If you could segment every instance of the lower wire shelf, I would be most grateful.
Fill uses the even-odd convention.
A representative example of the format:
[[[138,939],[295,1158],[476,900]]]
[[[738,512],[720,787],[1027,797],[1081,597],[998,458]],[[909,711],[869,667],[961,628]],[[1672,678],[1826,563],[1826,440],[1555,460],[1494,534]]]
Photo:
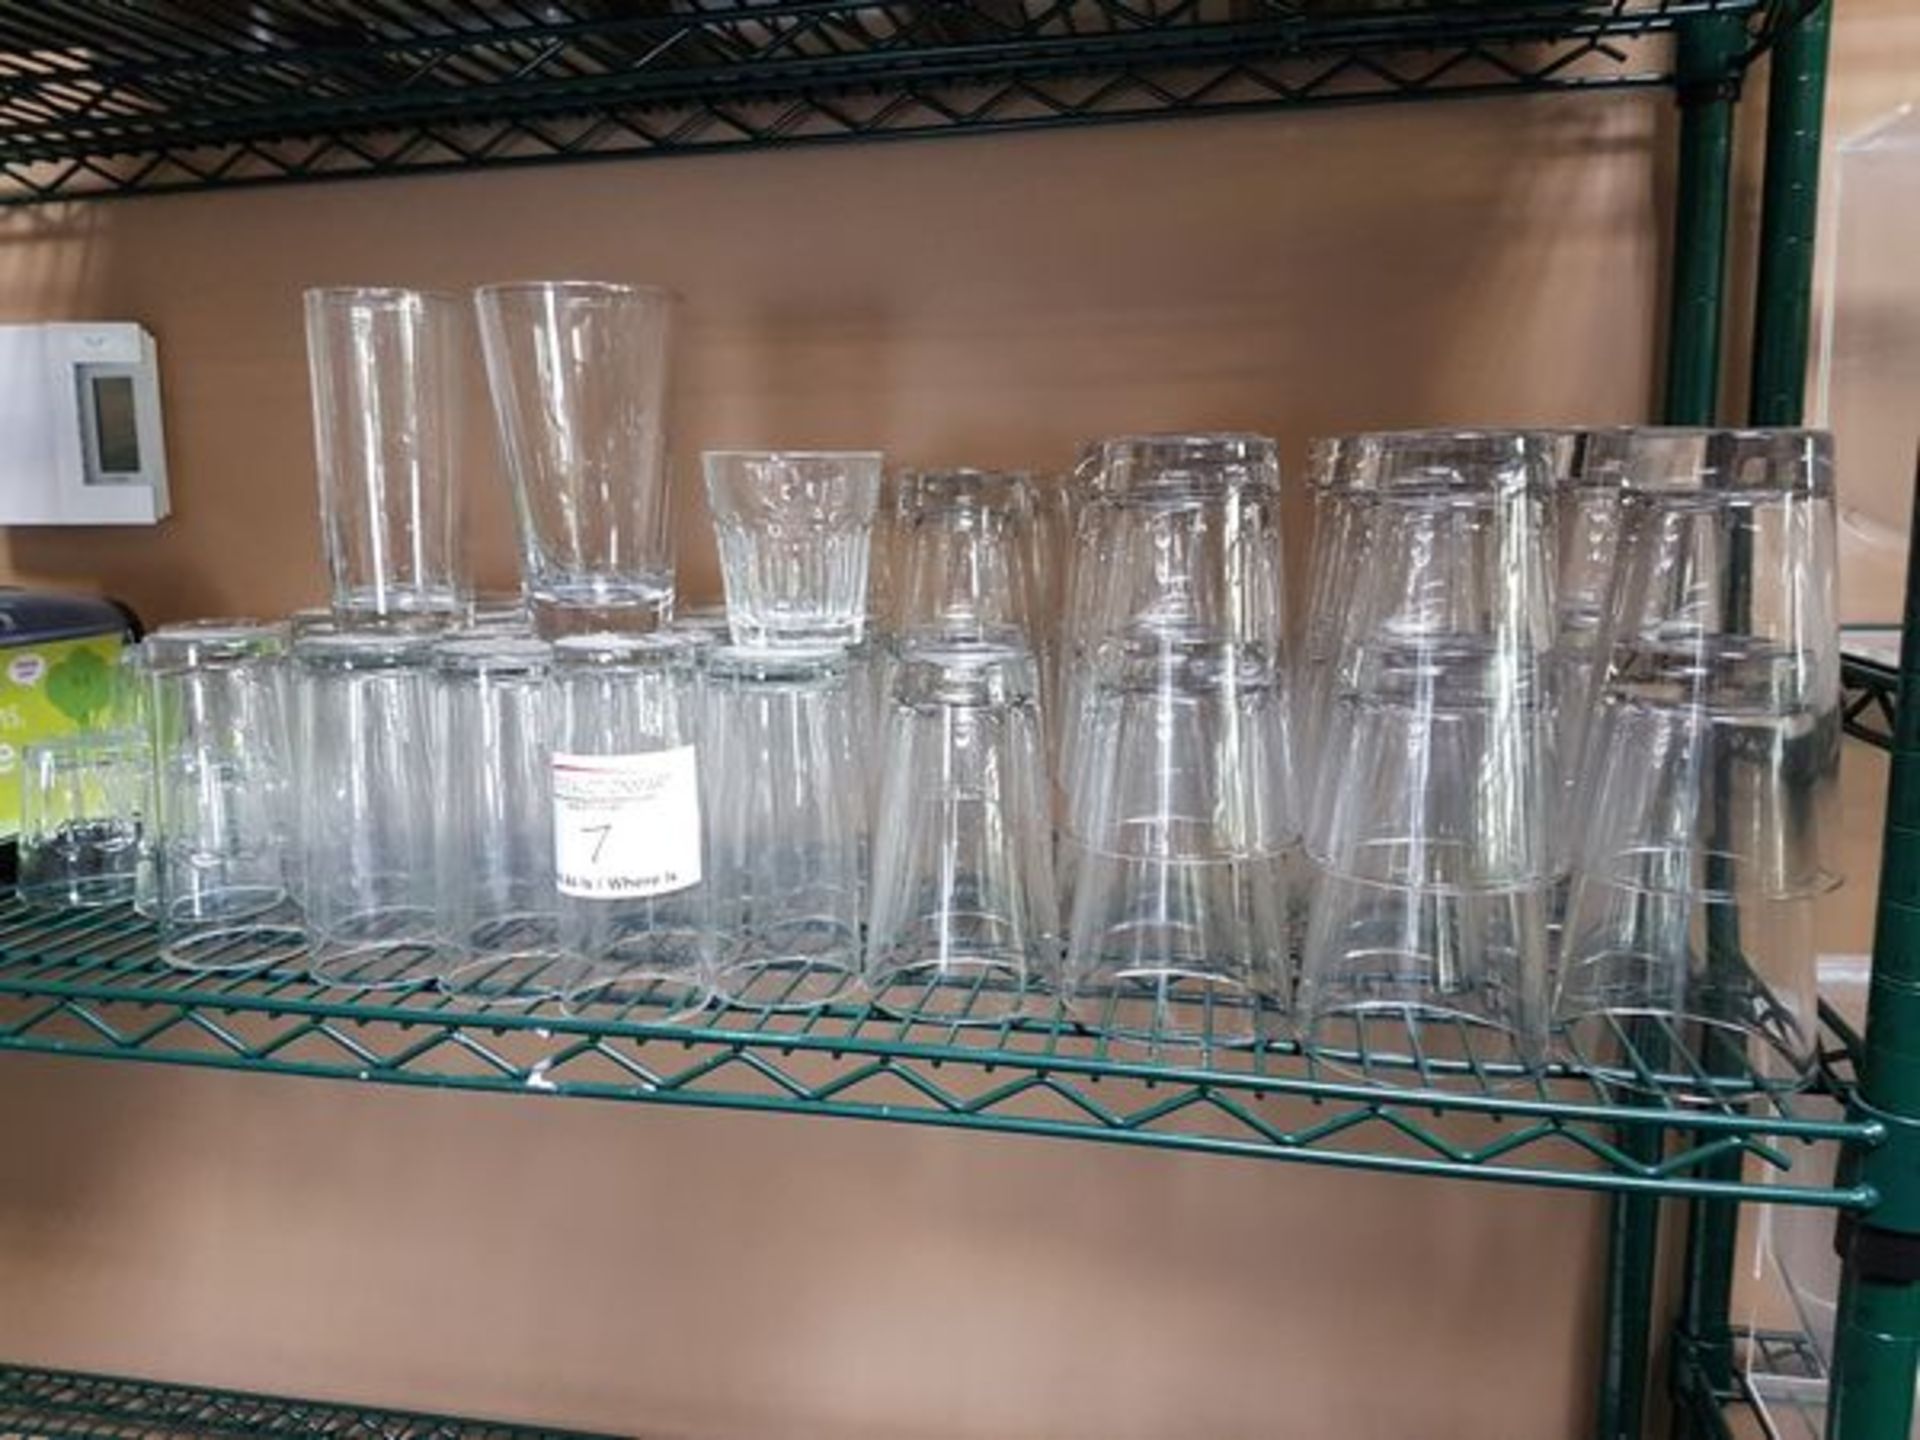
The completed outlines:
[[[1618,1074],[1563,1065],[1532,1074],[1442,1058],[1394,1073],[1363,1054],[1330,1057],[1281,1042],[1242,1047],[1156,1047],[1119,1042],[1080,1028],[1061,1013],[982,1024],[901,1020],[859,1003],[802,1013],[717,1008],[671,1024],[639,1005],[569,1012],[551,1001],[514,1008],[471,1004],[428,989],[351,991],[319,984],[299,970],[187,975],[160,965],[153,927],[127,910],[38,912],[0,902],[0,1050],[149,1061],[295,1076],[910,1122],[985,1131],[1569,1188],[1746,1199],[1864,1210],[1877,1199],[1871,1187],[1814,1180],[1808,1159],[1819,1141],[1879,1142],[1878,1123],[1814,1113],[1790,1094],[1737,1084],[1709,1104],[1679,1093],[1686,1078],[1641,1071],[1624,1090]],[[1626,1131],[1651,1132],[1658,1145],[1634,1145]]]
[[[332,1440],[615,1440],[610,1436],[311,1401],[83,1373],[0,1365],[0,1440],[228,1440],[264,1436],[325,1436]]]

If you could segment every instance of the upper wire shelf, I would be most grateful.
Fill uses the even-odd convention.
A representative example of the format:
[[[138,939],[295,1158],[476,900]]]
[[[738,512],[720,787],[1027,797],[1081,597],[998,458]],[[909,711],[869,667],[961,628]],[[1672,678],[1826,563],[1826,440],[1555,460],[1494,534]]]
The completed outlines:
[[[534,1428],[403,1411],[368,1408],[126,1378],[0,1364],[0,1435],[10,1440],[234,1440],[263,1436],[325,1436],[332,1440],[608,1440],[612,1438],[544,1427]]]
[[[1321,103],[1668,84],[1677,80],[1666,32],[1694,16],[1735,16],[1758,51],[1805,0],[966,0],[857,4],[818,0],[364,0],[0,0],[0,203],[578,159],[1068,125]]]
[[[1843,633],[1842,688],[1842,720],[1847,735],[1886,751],[1893,747],[1897,707],[1901,686],[1897,657],[1899,629],[1889,631],[1875,627],[1857,627]]]
[[[0,903],[0,1049],[165,1062],[290,1075],[912,1122],[994,1132],[1563,1187],[1865,1208],[1877,1198],[1869,1186],[1816,1183],[1794,1165],[1820,1140],[1880,1141],[1876,1122],[1826,1118],[1718,1061],[1706,1067],[1724,1092],[1701,1099],[1702,1073],[1588,1071],[1564,1065],[1534,1075],[1441,1056],[1397,1073],[1363,1052],[1308,1055],[1285,1043],[1207,1049],[1117,1042],[1081,1029],[1058,1013],[981,1025],[901,1020],[859,1003],[806,1014],[716,1008],[688,1021],[664,1023],[641,1006],[569,1012],[551,1002],[508,1008],[455,1000],[429,989],[349,993],[293,971],[189,975],[159,965],[152,927],[126,911],[36,912]],[[1635,1145],[1623,1130],[1658,1142]]]

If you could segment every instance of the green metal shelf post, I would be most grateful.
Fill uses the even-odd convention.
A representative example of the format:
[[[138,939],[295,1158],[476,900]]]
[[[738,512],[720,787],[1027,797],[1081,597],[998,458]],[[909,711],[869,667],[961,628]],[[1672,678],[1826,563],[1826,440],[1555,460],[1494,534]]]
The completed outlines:
[[[1679,27],[1676,83],[1681,115],[1664,416],[1668,424],[1711,424],[1717,404],[1725,298],[1725,257],[1730,208],[1734,117],[1747,34],[1736,17],[1709,15],[1688,20]]]
[[[1726,240],[1729,225],[1734,115],[1747,40],[1745,28],[1732,16],[1710,15],[1686,20],[1677,30],[1676,83],[1681,115],[1663,419],[1669,424],[1704,424],[1713,421],[1718,396],[1725,300]],[[1644,1412],[1654,1327],[1654,1282],[1659,1250],[1660,1207],[1657,1198],[1628,1195],[1615,1199],[1610,1217],[1603,1356],[1597,1430],[1600,1440],[1639,1440],[1644,1432]],[[1641,1133],[1621,1136],[1641,1160],[1653,1159],[1644,1148],[1658,1138]]]
[[[1854,1155],[1858,1175],[1878,1192],[1879,1203],[1843,1230],[1843,1276],[1836,1327],[1828,1420],[1828,1440],[1896,1440],[1909,1434],[1914,1419],[1916,1371],[1920,1369],[1920,563],[1920,508],[1918,503],[1909,556],[1900,671],[1865,1045],[1855,1102],[1857,1113],[1882,1125],[1886,1140]]]
[[[1811,317],[1811,293],[1818,214],[1819,170],[1831,16],[1830,0],[1787,26],[1771,55],[1753,355],[1749,413],[1753,424],[1768,426],[1802,424]]]
[[[1831,9],[1824,3],[1786,24],[1772,54],[1768,93],[1749,418],[1757,426],[1801,424],[1809,337],[1814,244],[1818,219],[1818,177]],[[1733,1384],[1734,1336],[1730,1315],[1739,1220],[1738,1205],[1702,1200],[1691,1204],[1681,1326],[1708,1387],[1723,1393]]]

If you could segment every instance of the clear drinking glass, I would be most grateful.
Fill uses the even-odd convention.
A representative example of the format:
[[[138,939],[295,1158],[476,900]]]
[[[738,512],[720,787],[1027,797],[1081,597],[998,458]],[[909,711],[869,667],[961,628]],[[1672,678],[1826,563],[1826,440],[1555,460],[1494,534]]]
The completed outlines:
[[[21,796],[16,894],[23,903],[52,907],[99,907],[135,899],[151,753],[145,735],[113,731],[85,732],[26,745],[20,769]]]
[[[282,626],[237,619],[169,625],[150,633],[141,645],[153,755],[154,907],[160,925],[162,961],[189,970],[250,970],[281,964],[304,955],[308,938],[286,887],[294,866],[291,750],[283,663],[288,642]]]
[[[860,973],[860,879],[857,854],[858,811],[863,807],[864,785],[852,771],[851,737],[857,717],[847,658],[841,649],[784,650],[728,645],[707,655],[704,741],[709,895],[716,947],[716,990],[730,1004],[765,1010],[815,1009],[850,991]]]
[[[1038,504],[1031,480],[1025,473],[972,470],[906,472],[898,483],[890,612],[881,620],[886,633],[899,640],[936,636],[1015,640],[1036,653],[1040,650],[1041,612]]]
[[[561,945],[582,963],[568,996],[570,1004],[645,1010],[649,1018],[674,1018],[702,1009],[711,997],[712,933],[708,918],[701,802],[700,651],[669,632],[650,636],[592,635],[565,638],[556,644],[552,675],[554,824]]]
[[[712,451],[703,453],[708,500],[715,527],[732,636],[735,644],[767,646],[843,645],[859,641],[864,634],[871,539],[884,461],[876,452],[768,452]]]
[[[674,580],[667,507],[669,483],[666,420],[668,361],[675,297],[665,289],[575,280],[482,286],[474,295],[500,442],[513,490],[525,581],[537,628],[544,636],[595,630],[649,631],[672,611]]]
[[[1686,1074],[1715,1092],[1750,1077],[1765,1084],[1796,1083],[1808,1073],[1815,1046],[1816,963],[1804,914],[1811,898],[1838,883],[1829,866],[1840,740],[1838,632],[1834,593],[1836,540],[1830,441],[1820,431],[1638,431],[1625,445],[1619,553],[1604,634],[1605,658],[1575,808],[1581,817],[1554,1010],[1570,1048],[1589,1062],[1640,1071],[1647,1051],[1693,1044],[1698,1053]]]
[[[333,608],[345,623],[457,617],[464,603],[461,486],[456,478],[463,427],[461,404],[466,318],[459,298],[407,289],[309,289],[304,298],[323,539],[332,583]]]
[[[1277,656],[1283,652],[1286,639],[1277,452],[1273,440],[1253,435],[1203,434],[1124,437],[1103,441],[1090,465],[1075,538],[1072,593],[1067,598],[1066,632],[1073,651],[1085,658],[1105,639],[1156,629],[1223,642],[1258,644]]]
[[[1338,610],[1338,633],[1317,740],[1306,843],[1317,866],[1296,1006],[1301,1033],[1330,1062],[1408,1084],[1485,1083],[1490,1070],[1510,1078],[1543,1060],[1549,912],[1562,866],[1551,824],[1559,794],[1550,680],[1554,641],[1551,447],[1544,437],[1517,432],[1437,432],[1358,438],[1343,445],[1337,462],[1360,471],[1344,545],[1360,554],[1328,551],[1321,560],[1354,578]]]
[[[293,672],[298,723],[300,889],[312,942],[311,973],[318,982],[350,989],[405,987],[433,979],[439,959],[433,905],[432,844],[435,792],[427,642],[420,637],[386,631],[341,630],[303,635],[293,647]]]
[[[1061,625],[1056,751],[1067,829],[1084,829],[1086,820],[1072,812],[1090,802],[1098,783],[1083,773],[1084,739],[1093,732],[1088,707],[1097,652],[1108,641],[1131,643],[1157,632],[1189,640],[1252,646],[1276,661],[1285,653],[1286,631],[1276,445],[1266,437],[1230,434],[1125,436],[1104,441],[1082,460],[1066,610]]]
[[[960,639],[911,645],[899,660],[885,733],[867,939],[865,978],[878,1004],[895,1013],[957,1023],[994,1023],[1021,1012],[1033,987],[1058,976],[1060,933],[1051,862],[1051,839],[1032,657],[1023,647]]]
[[[1296,845],[1279,663],[1257,646],[1155,635],[1103,645],[1086,707],[1084,787],[1067,843],[1075,876],[1063,988],[1076,1016],[1097,1029],[1150,1043],[1239,1044],[1257,1038],[1260,1010],[1283,1002]]]
[[[581,968],[560,943],[551,754],[550,645],[533,637],[509,636],[456,637],[437,644],[433,656],[439,741],[444,762],[433,863],[440,934],[447,952],[439,987],[471,1003],[528,1004],[565,994]]]

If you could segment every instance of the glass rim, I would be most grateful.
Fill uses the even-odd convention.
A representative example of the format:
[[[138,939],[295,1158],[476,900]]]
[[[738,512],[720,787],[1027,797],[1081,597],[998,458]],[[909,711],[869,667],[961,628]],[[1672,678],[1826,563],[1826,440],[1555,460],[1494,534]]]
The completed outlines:
[[[1103,452],[1109,447],[1128,446],[1216,445],[1221,446],[1239,445],[1277,451],[1278,442],[1274,437],[1260,432],[1231,430],[1211,431],[1195,430],[1125,432],[1102,437],[1088,443],[1095,454]]]
[[[1403,450],[1428,445],[1484,443],[1495,444],[1513,440],[1538,443],[1543,448],[1550,445],[1577,447],[1588,437],[1608,427],[1551,425],[1503,427],[1437,427],[1358,431],[1309,437],[1307,444],[1306,482],[1313,490],[1339,492],[1355,488],[1346,467],[1369,446],[1389,446]],[[1572,462],[1566,475],[1552,474],[1547,479],[1556,484],[1578,483],[1579,453],[1576,448],[1567,458]],[[1529,457],[1523,453],[1519,458],[1523,464]]]
[[[690,658],[692,637],[672,634],[665,629],[647,633],[600,631],[562,636],[551,643],[551,659],[555,667],[612,668],[658,661],[670,662]]]
[[[879,450],[731,449],[706,449],[700,452],[703,465],[716,461],[732,463],[747,462],[811,462],[832,461],[836,462],[857,461],[884,464],[884,452]]]
[[[358,303],[368,305],[392,306],[428,301],[460,308],[463,298],[458,292],[439,289],[373,285],[309,286],[302,291],[303,303],[309,307],[324,304],[338,304]]]
[[[552,643],[533,635],[508,633],[468,632],[438,640],[430,645],[431,664],[436,671],[462,674],[529,673],[544,672],[551,663],[555,647]]]
[[[381,629],[355,628],[313,629],[295,638],[291,650],[292,659],[301,665],[336,664],[348,669],[369,668],[404,668],[420,664],[434,641],[420,633]]]
[[[1253,432],[1151,432],[1103,438],[1087,466],[1086,480],[1093,502],[1121,505],[1159,502],[1167,498],[1235,492],[1245,495],[1274,496],[1279,494],[1281,473],[1278,442],[1272,437]],[[1124,472],[1124,478],[1115,484],[1114,471]]]
[[[852,659],[843,647],[827,645],[796,647],[773,647],[735,644],[725,644],[711,647],[704,656],[707,673],[720,679],[744,679],[774,682],[829,678],[847,674]]]
[[[124,753],[144,754],[149,748],[149,741],[137,728],[122,726],[109,729],[91,729],[22,741],[20,748],[23,764],[40,755],[120,755]]]
[[[1034,483],[1034,474],[1030,469],[968,466],[927,466],[923,467],[902,467],[897,474],[900,481],[926,483],[954,481],[976,481],[1030,485]]]
[[[142,668],[150,672],[172,667],[187,668],[205,664],[256,659],[278,659],[290,648],[287,627],[280,622],[241,618],[211,618],[169,623],[149,630],[140,643]]]
[[[1834,494],[1832,432],[1816,427],[1620,426],[1590,432],[1580,466],[1579,484],[1588,489],[1611,489],[1657,501],[1669,496],[1693,501],[1735,503],[1756,498],[1829,498]],[[1679,467],[1690,449],[1698,452],[1698,463]]]
[[[471,293],[476,304],[491,298],[519,295],[566,295],[578,298],[644,298],[678,303],[682,297],[678,291],[669,286],[655,283],[581,278],[523,279],[489,282],[475,286]]]

